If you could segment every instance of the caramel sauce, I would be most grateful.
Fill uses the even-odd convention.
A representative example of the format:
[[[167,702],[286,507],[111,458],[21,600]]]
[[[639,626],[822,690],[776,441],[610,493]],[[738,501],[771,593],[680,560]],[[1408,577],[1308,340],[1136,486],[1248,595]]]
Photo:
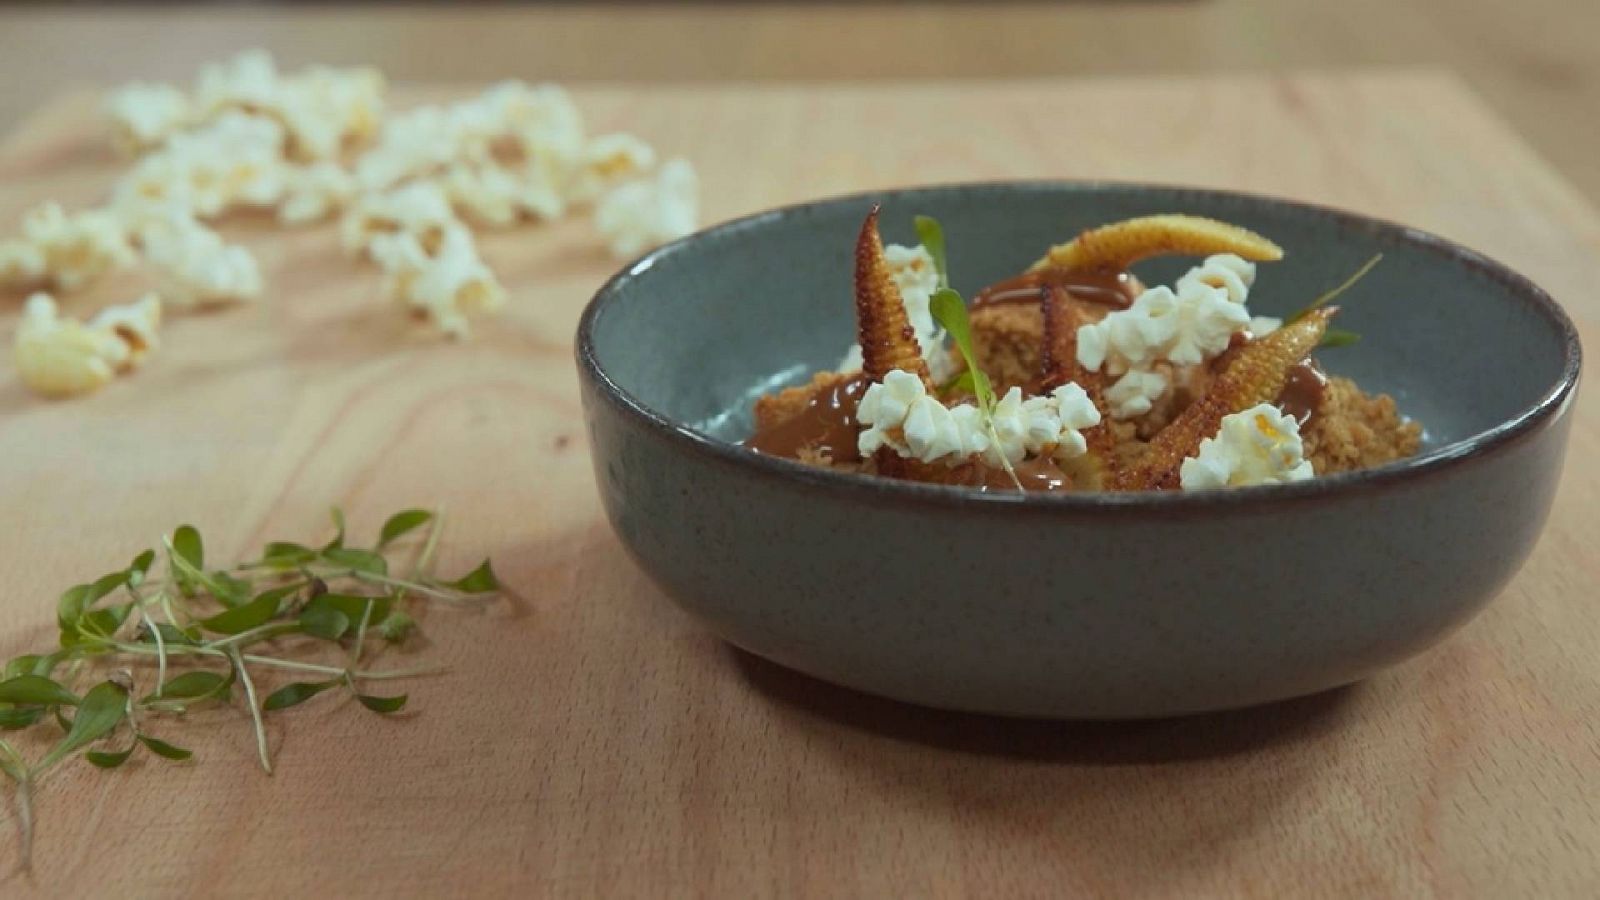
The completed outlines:
[[[1040,457],[1023,461],[1012,466],[1024,491],[1056,492],[1071,490],[1070,477],[1050,458]],[[995,491],[1016,491],[1016,485],[1003,467],[995,467],[979,464],[972,466],[972,475],[965,483],[986,492]]]
[[[1039,302],[1044,289],[1051,286],[1061,287],[1078,299],[1119,308],[1126,308],[1132,303],[1141,287],[1132,274],[1125,271],[1106,271],[1064,272],[1045,270],[1028,273],[998,282],[985,288],[977,294],[972,304],[974,310],[985,306]]]
[[[860,460],[857,442],[858,426],[855,416],[860,397],[871,382],[864,374],[834,384],[813,396],[806,408],[796,415],[772,426],[758,429],[743,445],[749,448],[768,455],[797,458],[802,449],[811,449],[828,455],[836,462],[854,462]]]
[[[1293,366],[1288,370],[1285,384],[1277,399],[1277,403],[1285,414],[1295,419],[1303,427],[1319,412],[1325,398],[1328,378],[1312,360],[1306,360]]]

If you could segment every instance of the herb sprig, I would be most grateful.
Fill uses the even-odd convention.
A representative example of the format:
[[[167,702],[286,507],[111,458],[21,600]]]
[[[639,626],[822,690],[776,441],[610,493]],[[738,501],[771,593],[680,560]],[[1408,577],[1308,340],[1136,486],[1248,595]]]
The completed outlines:
[[[374,634],[387,645],[404,641],[418,626],[406,608],[414,601],[465,604],[483,602],[502,590],[488,559],[463,577],[441,581],[430,574],[442,527],[442,515],[432,510],[408,509],[386,519],[373,548],[350,546],[342,513],[334,509],[335,537],[319,548],[281,541],[269,543],[260,557],[229,568],[209,568],[200,531],[184,524],[162,539],[165,577],[152,577],[156,551],[142,551],[127,566],[65,591],[56,603],[59,638],[53,651],[12,657],[0,671],[0,729],[58,728],[64,733],[38,761],[29,762],[10,740],[0,739],[0,773],[14,784],[25,867],[31,857],[34,791],[41,777],[78,751],[97,768],[117,769],[142,749],[168,761],[188,760],[193,752],[150,733],[149,722],[209,704],[234,702],[239,684],[250,713],[260,765],[270,776],[272,768],[263,717],[330,691],[347,691],[369,711],[388,715],[404,709],[409,695],[371,693],[368,683],[438,674],[443,668],[363,668],[363,657]],[[405,577],[391,575],[389,556],[400,542],[424,528],[427,532]],[[254,675],[265,669],[315,678],[286,684],[260,698]],[[305,651],[321,644],[342,651],[339,664],[308,660]],[[80,695],[73,687],[106,667],[114,670]],[[155,664],[150,690],[140,697],[134,665],[146,676]],[[87,749],[126,734],[119,746]]]
[[[969,377],[953,383],[971,390],[982,420],[1004,469],[1019,491],[1023,487],[1011,463],[1000,449],[1001,443],[994,425],[994,413],[998,402],[990,379],[979,367],[972,339],[970,321],[965,301],[949,284],[945,238],[941,224],[930,216],[916,216],[913,225],[923,246],[933,259],[938,279],[938,286],[930,299],[929,309],[932,316],[947,332],[964,360]]]
[[[1314,311],[1326,305],[1350,289],[1367,275],[1384,258],[1382,253],[1375,255],[1342,283],[1319,296],[1309,304],[1284,319],[1284,324],[1292,324]],[[1335,348],[1347,346],[1357,343],[1360,339],[1360,335],[1353,331],[1338,329],[1328,329],[1318,346],[1322,348]]]

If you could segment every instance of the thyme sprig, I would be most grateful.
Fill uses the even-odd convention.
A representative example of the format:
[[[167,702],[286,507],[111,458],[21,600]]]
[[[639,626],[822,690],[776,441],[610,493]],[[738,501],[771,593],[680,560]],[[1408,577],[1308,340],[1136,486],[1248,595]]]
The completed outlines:
[[[406,608],[414,602],[480,603],[500,592],[501,586],[488,559],[460,579],[440,580],[429,574],[443,519],[434,511],[409,508],[386,519],[372,548],[350,546],[342,513],[334,509],[335,537],[318,548],[281,540],[267,544],[260,557],[228,568],[208,568],[201,532],[186,524],[161,539],[164,578],[151,574],[158,557],[153,549],[138,554],[127,566],[66,590],[57,600],[58,643],[51,651],[14,657],[0,671],[0,729],[60,728],[62,735],[42,757],[30,763],[11,741],[0,739],[0,773],[14,784],[24,867],[31,858],[34,792],[42,776],[78,751],[97,768],[117,769],[142,749],[170,761],[189,760],[193,752],[150,733],[149,724],[208,703],[235,703],[238,684],[250,714],[260,766],[270,775],[272,766],[263,715],[293,707],[329,690],[347,691],[366,709],[385,715],[403,710],[409,695],[371,693],[367,683],[438,674],[443,668],[363,668],[363,657],[374,636],[387,645],[404,641],[418,626]],[[426,527],[426,535],[405,578],[391,576],[389,558],[401,541]],[[261,698],[255,680],[262,668],[312,678],[285,684]],[[322,643],[341,650],[339,665],[309,660],[304,652]],[[73,687],[89,670],[114,670],[80,695]],[[140,695],[136,684],[154,666],[149,692]]]

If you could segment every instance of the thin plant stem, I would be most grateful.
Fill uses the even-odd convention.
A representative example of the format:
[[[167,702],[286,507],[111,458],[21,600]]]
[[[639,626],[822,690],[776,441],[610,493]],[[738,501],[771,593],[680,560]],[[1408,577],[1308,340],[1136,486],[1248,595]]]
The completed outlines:
[[[244,661],[237,647],[230,647],[228,653],[244,687],[255,731],[259,759],[265,772],[270,776],[273,771],[269,755],[268,744],[255,687]]]

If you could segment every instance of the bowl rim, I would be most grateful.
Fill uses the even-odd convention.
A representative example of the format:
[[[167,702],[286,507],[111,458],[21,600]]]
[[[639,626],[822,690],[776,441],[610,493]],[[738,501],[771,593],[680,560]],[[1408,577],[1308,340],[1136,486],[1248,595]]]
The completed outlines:
[[[1220,508],[1265,508],[1289,503],[1340,498],[1413,482],[1509,448],[1540,430],[1569,405],[1581,375],[1582,352],[1577,330],[1565,310],[1544,290],[1527,277],[1479,251],[1424,230],[1330,206],[1250,192],[1133,181],[1056,179],[1001,180],[933,184],[852,192],[776,207],[721,222],[647,252],[623,266],[596,291],[581,315],[576,334],[576,352],[580,373],[608,403],[670,443],[722,464],[808,488],[852,494],[878,503],[907,503],[978,510],[1068,510],[1214,511]],[[1030,192],[1046,189],[1088,193],[1105,190],[1162,192],[1180,202],[1186,198],[1290,209],[1422,248],[1455,265],[1463,265],[1496,282],[1554,327],[1562,340],[1563,364],[1559,378],[1537,401],[1489,429],[1418,455],[1371,469],[1327,475],[1292,483],[1197,491],[1076,492],[984,492],[961,486],[939,485],[835,471],[751,451],[733,443],[704,434],[647,406],[609,377],[598,357],[594,341],[595,322],[617,298],[620,287],[700,240],[756,228],[820,206],[853,203],[891,202],[909,196],[980,190]]]

